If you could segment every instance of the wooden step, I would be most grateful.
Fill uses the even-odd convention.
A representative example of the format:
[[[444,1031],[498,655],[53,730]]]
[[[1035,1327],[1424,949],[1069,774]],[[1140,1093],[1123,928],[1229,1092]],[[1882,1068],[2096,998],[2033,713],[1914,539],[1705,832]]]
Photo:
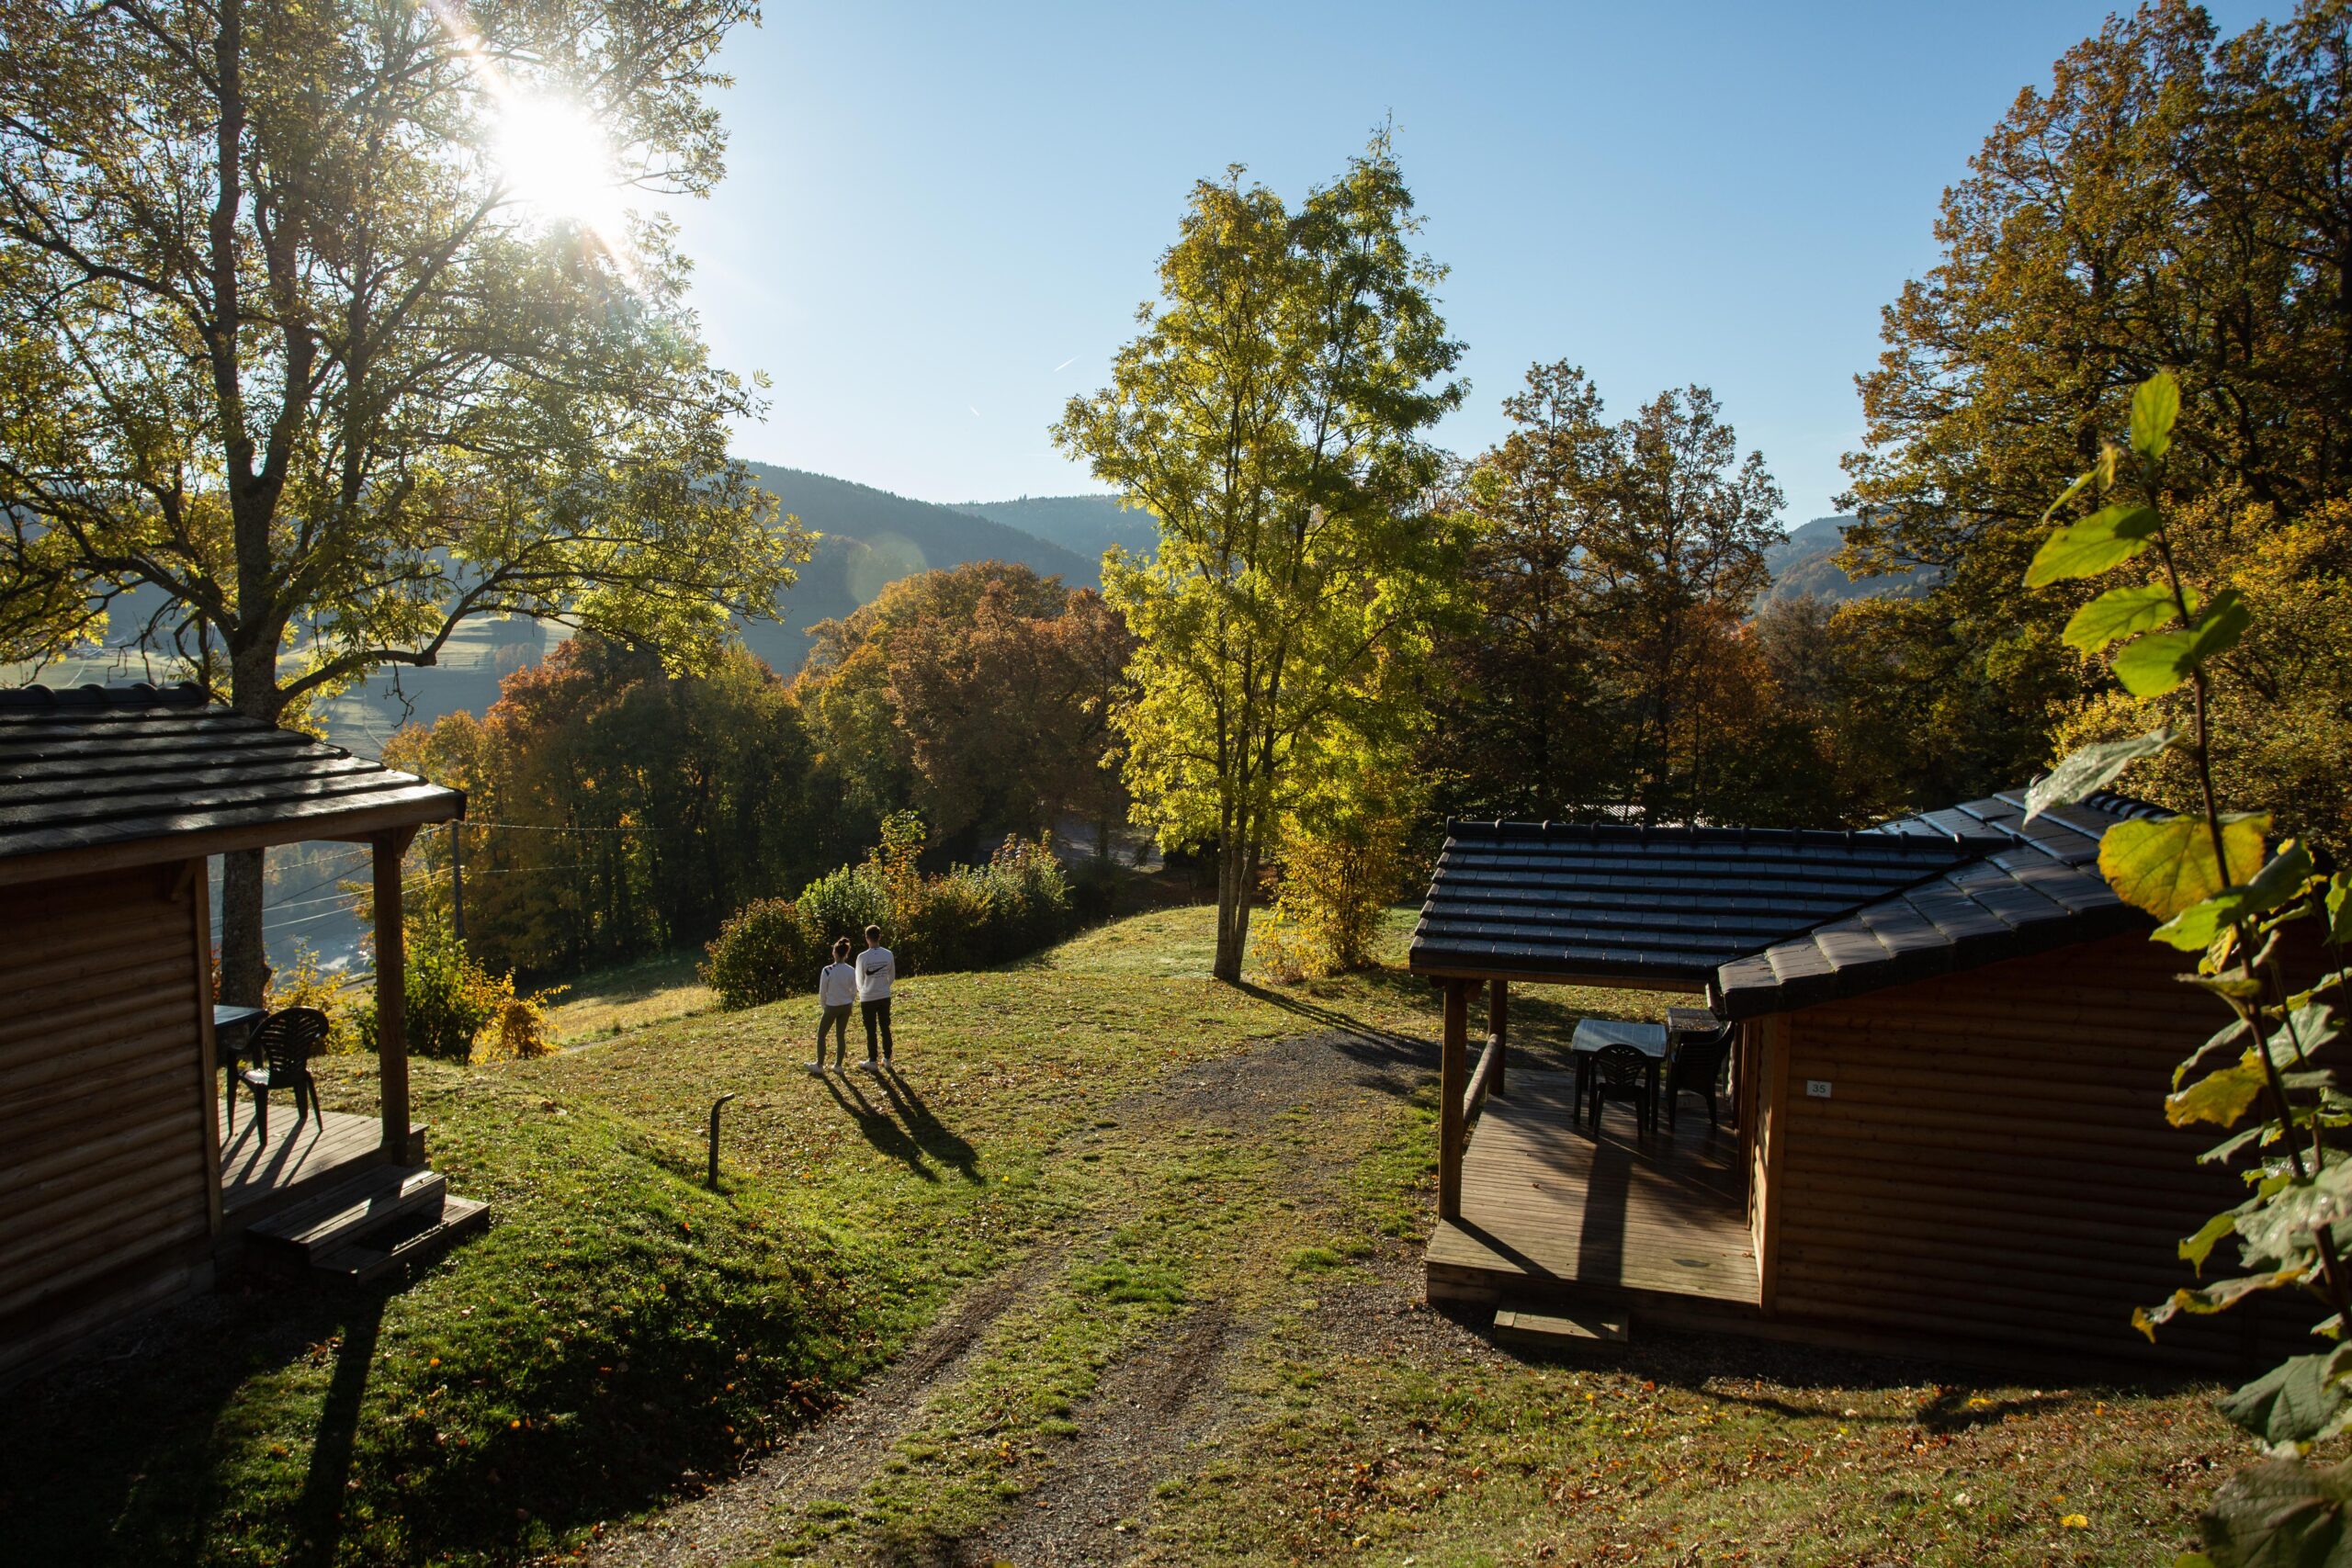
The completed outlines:
[[[1590,1313],[1573,1317],[1557,1310],[1544,1311],[1503,1307],[1495,1313],[1492,1325],[1498,1338],[1532,1347],[1577,1353],[1597,1353],[1624,1348],[1630,1337],[1627,1320]]]
[[[448,1194],[434,1217],[416,1210],[398,1214],[352,1238],[336,1248],[313,1256],[312,1269],[365,1283],[404,1265],[424,1262],[455,1242],[488,1228],[488,1209],[486,1203]]]
[[[254,1225],[247,1234],[249,1242],[288,1251],[302,1261],[313,1261],[387,1223],[413,1214],[430,1223],[439,1221],[447,1195],[446,1179],[438,1173],[424,1168],[380,1166],[369,1168],[317,1196]]]

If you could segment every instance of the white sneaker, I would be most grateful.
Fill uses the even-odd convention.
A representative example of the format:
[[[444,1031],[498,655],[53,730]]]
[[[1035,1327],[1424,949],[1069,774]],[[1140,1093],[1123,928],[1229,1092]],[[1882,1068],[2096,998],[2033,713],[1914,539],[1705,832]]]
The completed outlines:
[[[861,1069],[870,1074],[879,1075],[881,1068],[877,1063],[870,1060],[860,1064]]]
[[[813,1076],[823,1076],[825,1069],[821,1062],[804,1065],[804,1072]]]

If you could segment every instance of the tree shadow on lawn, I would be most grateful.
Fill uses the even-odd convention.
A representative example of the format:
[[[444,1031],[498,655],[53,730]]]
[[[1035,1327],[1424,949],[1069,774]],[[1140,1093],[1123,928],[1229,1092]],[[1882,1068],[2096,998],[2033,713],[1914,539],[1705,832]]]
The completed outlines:
[[[400,1282],[332,1292],[245,1281],[122,1329],[89,1352],[11,1392],[12,1413],[0,1444],[0,1531],[31,1551],[28,1561],[148,1562],[196,1558],[221,1516],[249,1509],[258,1499],[239,1493],[226,1473],[233,1453],[221,1433],[236,1426],[250,1384],[331,1345],[337,1361],[312,1438],[311,1466],[296,1512],[301,1542],[283,1560],[293,1564],[329,1562],[349,1478],[361,1401],[386,1307]]]

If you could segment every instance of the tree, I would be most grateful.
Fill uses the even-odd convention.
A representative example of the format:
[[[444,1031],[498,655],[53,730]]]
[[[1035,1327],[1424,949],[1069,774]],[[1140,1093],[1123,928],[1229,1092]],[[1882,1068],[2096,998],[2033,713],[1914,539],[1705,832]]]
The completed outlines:
[[[655,651],[587,633],[561,643],[544,662],[507,676],[499,700],[480,718],[462,712],[393,735],[385,759],[465,788],[476,825],[463,829],[467,945],[493,967],[546,976],[639,957],[708,938],[741,905],[792,891],[839,859],[838,843],[863,829],[829,832],[823,811],[808,799],[809,747],[785,686],[760,660],[740,649],[724,649],[702,671],[673,676]],[[426,836],[418,858],[436,890],[449,867],[449,835]]]
[[[1729,637],[1770,578],[1762,552],[1781,536],[1777,519],[1783,500],[1758,452],[1739,459],[1734,429],[1721,421],[1713,393],[1697,386],[1660,394],[1616,429],[1607,504],[1586,543],[1596,629],[1622,696],[1631,706],[1623,798],[1650,820],[1685,820],[1707,815],[1718,748],[1712,720],[1719,707],[1700,699],[1709,649]]]
[[[1518,428],[1470,467],[1452,504],[1476,521],[1465,579],[1476,615],[1441,641],[1442,658],[1454,688],[1466,695],[1433,740],[1449,791],[1472,812],[1544,819],[1582,816],[1609,793],[1610,727],[1589,624],[1586,557],[1611,459],[1611,432],[1602,420],[1600,394],[1581,370],[1564,362],[1530,367],[1525,389],[1504,400],[1504,412]]]
[[[2237,582],[2268,613],[2226,659],[2215,766],[2226,791],[2276,799],[2292,825],[2344,841],[2352,816],[2340,768],[2314,792],[2293,787],[2323,755],[2352,755],[2352,678],[2317,634],[2352,617],[2352,8],[2339,0],[2305,0],[2290,21],[2220,40],[2202,7],[2172,0],[2118,17],[2056,62],[2048,88],[2022,92],[1942,204],[1939,263],[1886,310],[1880,365],[1862,378],[1865,447],[1847,459],[1860,524],[1847,535],[1849,570],[1934,570],[1936,585],[1918,600],[1873,607],[1874,630],[1920,678],[1911,682],[1912,784],[1931,774],[1974,791],[2007,785],[2047,761],[2054,732],[2084,739],[2130,722],[2106,653],[2070,648],[2060,633],[2088,591],[2069,579],[2016,592],[2053,493],[2100,459],[2104,436],[2122,423],[2135,387],[2162,367],[2176,371],[2188,409],[2160,496],[2179,549],[2202,578]],[[2148,777],[2166,804],[2193,806],[2195,786],[2177,757]]]
[[[1054,438],[1159,523],[1159,551],[1146,562],[1115,552],[1105,563],[1105,596],[1137,637],[1130,699],[1117,713],[1138,814],[1169,846],[1215,845],[1218,863],[1216,976],[1238,984],[1247,950],[1250,901],[1265,849],[1288,813],[1336,807],[1351,783],[1401,767],[1424,715],[1413,698],[1434,626],[1451,603],[1464,544],[1462,525],[1424,503],[1442,464],[1423,433],[1464,397],[1463,385],[1443,378],[1460,357],[1430,295],[1443,270],[1412,250],[1412,202],[1384,131],[1336,183],[1312,190],[1295,210],[1234,166],[1224,181],[1198,184],[1159,270],[1161,299],[1138,311],[1143,332],[1116,356],[1110,388],[1069,403]]]
[[[1010,833],[1035,837],[1067,809],[1101,823],[1124,805],[1116,772],[1103,764],[1116,746],[1107,716],[1133,641],[1094,590],[1072,591],[1021,564],[988,561],[916,574],[893,583],[851,616],[813,627],[815,647],[794,689],[826,768],[841,778],[854,807],[878,818],[912,802],[951,847],[976,853]]]
[[[1589,815],[1635,808],[1648,819],[1682,820],[1719,814],[1747,798],[1717,776],[1736,759],[1724,728],[1753,718],[1757,703],[1724,673],[1748,658],[1739,625],[1770,577],[1762,550],[1777,537],[1781,495],[1757,453],[1739,459],[1735,434],[1705,388],[1662,393],[1624,422],[1604,423],[1600,395],[1581,370],[1564,362],[1530,369],[1527,390],[1504,404],[1518,429],[1472,467],[1457,503],[1476,526],[1470,577],[1478,620],[1447,645],[1455,678],[1468,694],[1441,752],[1457,782],[1480,806],[1544,817]]]
[[[431,665],[458,627],[476,617],[520,613],[664,642],[680,660],[709,651],[735,615],[765,615],[805,548],[725,454],[729,419],[754,410],[750,389],[709,364],[682,298],[685,268],[667,223],[618,211],[624,188],[706,193],[720,175],[721,128],[702,96],[718,43],[752,10],[745,0],[558,0],[528,6],[250,6],[246,0],[130,0],[96,7],[0,0],[0,657],[40,657],[107,634],[110,611],[136,608],[139,637],[251,716],[276,722],[382,665]],[[260,864],[257,854],[232,857],[224,885],[223,989],[230,1000],[258,1000]],[[565,159],[582,211],[558,210],[517,169]]]

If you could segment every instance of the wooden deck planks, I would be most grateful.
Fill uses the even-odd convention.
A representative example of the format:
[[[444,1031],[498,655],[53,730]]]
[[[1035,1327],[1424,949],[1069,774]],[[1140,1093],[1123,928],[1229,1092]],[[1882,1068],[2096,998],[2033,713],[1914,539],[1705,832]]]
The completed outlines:
[[[263,1145],[250,1099],[240,1094],[233,1131],[224,1122],[220,1134],[223,1217],[247,1217],[246,1212],[275,1205],[297,1189],[311,1187],[323,1177],[378,1162],[383,1135],[381,1122],[374,1117],[320,1111],[298,1122],[289,1095],[276,1096],[271,1108],[269,1142]]]
[[[1512,1069],[1506,1095],[1490,1098],[1469,1142],[1462,1175],[1462,1221],[1438,1224],[1425,1257],[1429,1268],[1509,1276],[1498,1286],[1602,1288],[1703,1298],[1753,1307],[1759,1300],[1758,1276],[1740,1186],[1738,1137],[1724,1128],[1709,1140],[1703,1111],[1691,1106],[1675,1134],[1662,1128],[1644,1146],[1625,1109],[1610,1107],[1598,1141],[1575,1120],[1573,1074]]]

